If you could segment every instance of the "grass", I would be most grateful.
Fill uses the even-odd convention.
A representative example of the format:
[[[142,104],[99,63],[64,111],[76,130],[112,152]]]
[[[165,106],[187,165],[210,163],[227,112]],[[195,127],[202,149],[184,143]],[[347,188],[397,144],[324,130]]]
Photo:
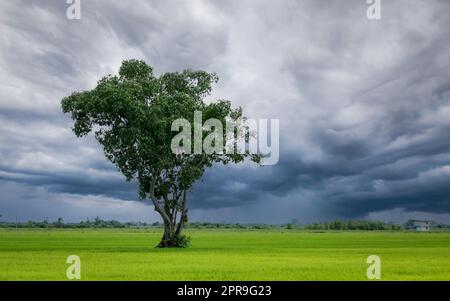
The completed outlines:
[[[293,230],[254,230],[189,230],[193,246],[187,249],[154,249],[161,235],[159,230],[40,230],[0,229],[0,280],[66,280],[66,260],[69,255],[76,254],[81,258],[81,270],[82,280],[366,280],[367,259],[368,255],[378,255],[382,262],[382,280],[450,280],[450,233],[358,232],[326,232],[322,233]]]

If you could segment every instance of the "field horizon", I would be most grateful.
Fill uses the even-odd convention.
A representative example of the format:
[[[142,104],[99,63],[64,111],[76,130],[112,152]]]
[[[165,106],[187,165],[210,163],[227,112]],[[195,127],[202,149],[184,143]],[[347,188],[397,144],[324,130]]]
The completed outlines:
[[[185,249],[155,249],[163,231],[155,229],[0,229],[0,280],[66,280],[67,256],[78,255],[81,261],[81,280],[353,280],[367,280],[366,271],[369,266],[366,261],[369,255],[378,255],[381,260],[381,280],[450,280],[450,231],[421,233],[400,231],[335,231],[285,230],[190,229],[185,233],[192,238],[192,247]]]

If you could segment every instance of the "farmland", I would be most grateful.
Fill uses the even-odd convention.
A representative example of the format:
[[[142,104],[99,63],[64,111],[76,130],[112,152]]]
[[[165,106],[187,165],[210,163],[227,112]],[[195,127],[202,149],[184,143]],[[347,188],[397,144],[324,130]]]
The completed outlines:
[[[161,230],[155,229],[0,229],[0,280],[66,280],[67,259],[68,255],[78,255],[81,260],[81,270],[82,280],[367,280],[366,273],[368,265],[365,261],[370,254],[381,257],[382,280],[450,280],[450,232],[432,233],[408,233],[400,231],[329,231],[319,232],[300,230],[205,230],[190,230],[186,233],[192,238],[192,247],[185,249],[154,249],[161,236]]]

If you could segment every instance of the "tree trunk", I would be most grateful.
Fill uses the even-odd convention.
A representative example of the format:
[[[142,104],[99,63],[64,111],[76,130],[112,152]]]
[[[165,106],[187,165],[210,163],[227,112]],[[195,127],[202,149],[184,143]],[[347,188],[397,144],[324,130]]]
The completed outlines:
[[[159,248],[169,248],[186,247],[187,245],[186,237],[181,233],[182,231],[181,220],[178,224],[174,224],[169,222],[165,222],[164,225],[164,232],[160,242],[157,246]]]
[[[171,247],[172,243],[173,233],[174,235],[173,228],[174,228],[171,222],[167,220],[164,220],[164,230],[163,235],[159,244],[158,243],[158,247],[162,248]]]
[[[182,196],[181,207],[179,210],[181,212],[180,217],[177,223],[177,214],[178,210],[174,210],[173,212],[165,212],[162,214],[157,210],[161,215],[163,219],[164,223],[164,232],[161,241],[157,247],[161,248],[180,247],[186,247],[189,243],[189,239],[183,235],[182,236],[182,231],[187,220],[187,213],[188,211],[186,207],[186,191],[184,191]]]

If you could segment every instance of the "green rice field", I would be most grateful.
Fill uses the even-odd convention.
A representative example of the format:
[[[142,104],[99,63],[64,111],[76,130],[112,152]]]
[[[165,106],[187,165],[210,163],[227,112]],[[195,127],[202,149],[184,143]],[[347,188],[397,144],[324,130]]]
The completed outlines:
[[[87,229],[83,230],[35,229],[0,229],[0,280],[66,280],[67,259],[68,255],[79,255],[81,262],[81,280],[367,280],[366,271],[369,265],[366,261],[369,254],[381,257],[381,280],[450,280],[450,233],[378,232],[315,232],[296,230],[188,230],[187,234],[192,238],[192,247],[185,249],[154,249],[161,236],[161,230]]]

